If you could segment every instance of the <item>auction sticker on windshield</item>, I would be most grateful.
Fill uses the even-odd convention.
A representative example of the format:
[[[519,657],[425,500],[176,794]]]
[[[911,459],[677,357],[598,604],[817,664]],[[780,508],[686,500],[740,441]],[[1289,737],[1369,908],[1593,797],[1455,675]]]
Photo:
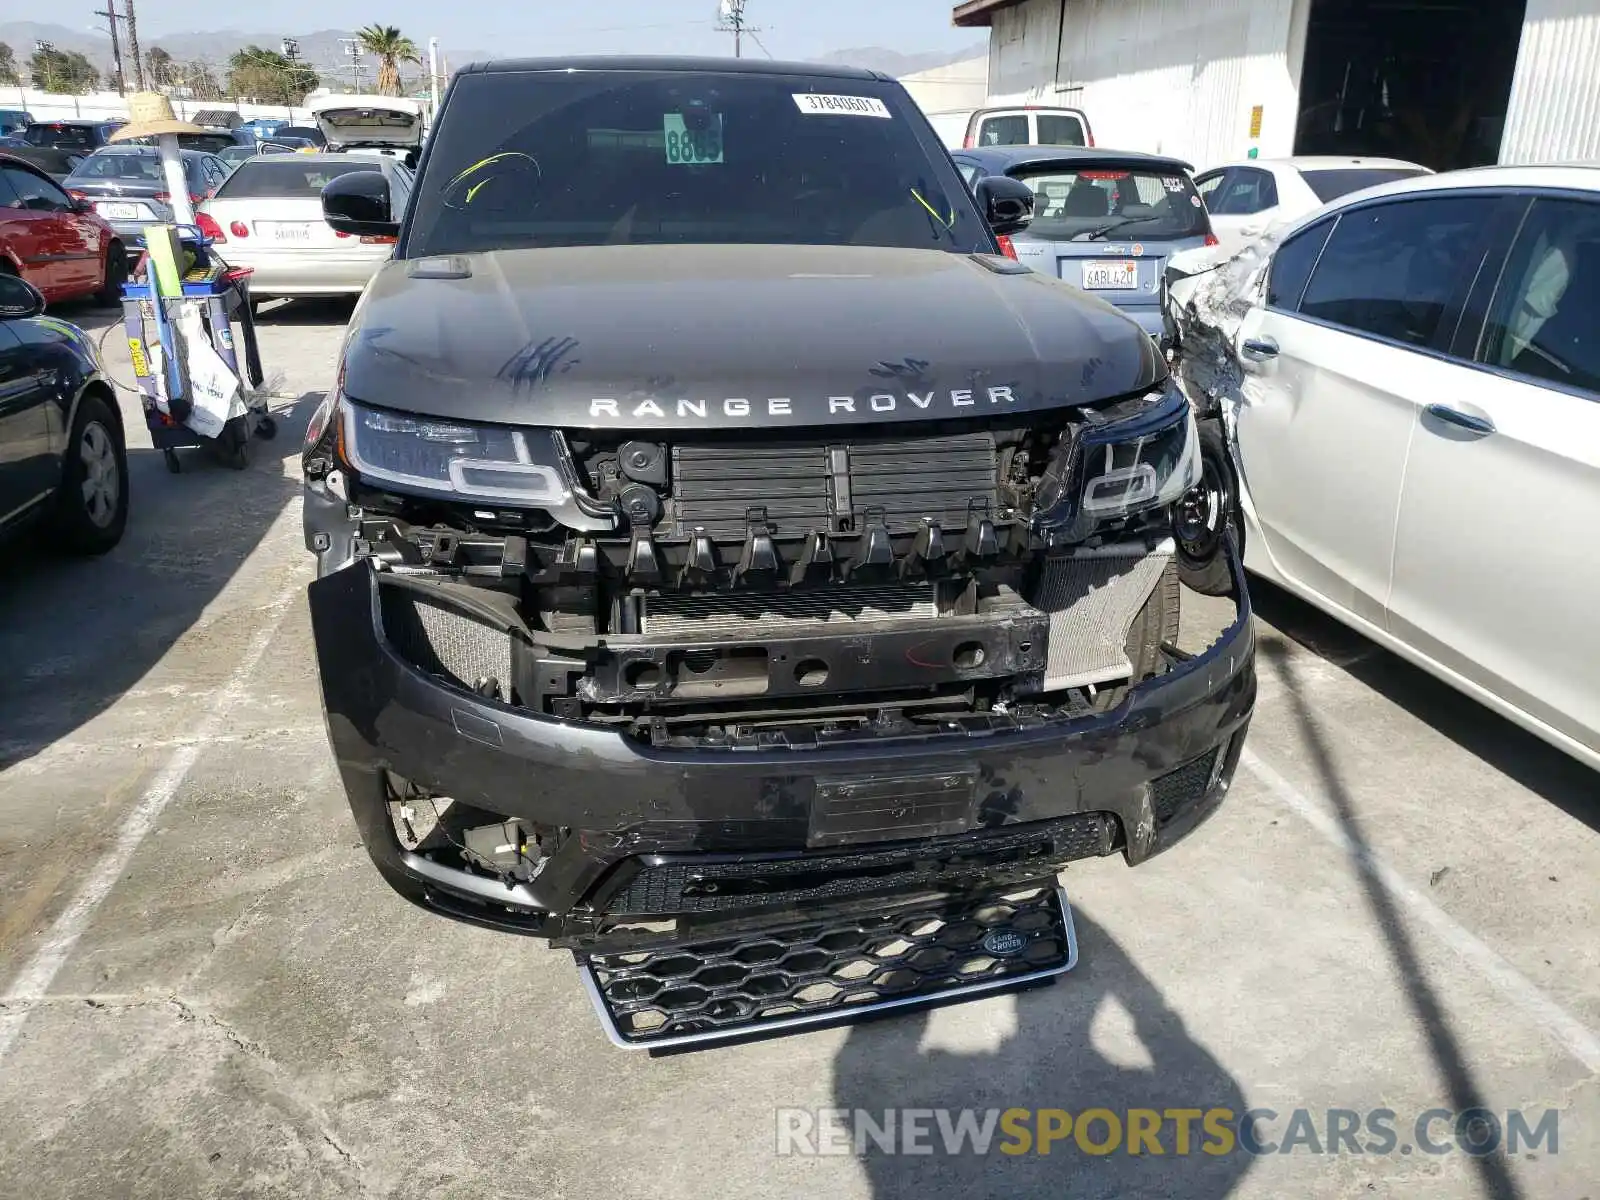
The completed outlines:
[[[809,93],[792,95],[801,112],[810,115],[845,115],[893,119],[890,110],[881,100],[871,97]]]
[[[669,164],[680,165],[716,164],[724,162],[722,119],[721,113],[699,113],[697,123],[704,123],[704,128],[690,129],[683,114],[674,112],[664,114],[663,123],[666,159]]]

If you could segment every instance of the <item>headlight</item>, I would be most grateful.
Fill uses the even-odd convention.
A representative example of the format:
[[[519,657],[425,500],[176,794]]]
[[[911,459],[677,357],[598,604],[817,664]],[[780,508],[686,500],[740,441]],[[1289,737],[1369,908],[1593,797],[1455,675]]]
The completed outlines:
[[[344,458],[363,480],[407,491],[433,494],[455,500],[531,506],[549,510],[564,507],[572,498],[572,489],[561,468],[564,455],[553,431],[472,424],[373,410],[346,400],[342,403],[344,436],[341,449]]]
[[[1090,414],[1088,422],[1063,440],[1039,485],[1034,525],[1056,541],[1076,541],[1090,536],[1098,525],[1173,504],[1200,480],[1199,440],[1192,411],[1182,393],[1169,381],[1160,392],[1132,404],[1124,404]]]

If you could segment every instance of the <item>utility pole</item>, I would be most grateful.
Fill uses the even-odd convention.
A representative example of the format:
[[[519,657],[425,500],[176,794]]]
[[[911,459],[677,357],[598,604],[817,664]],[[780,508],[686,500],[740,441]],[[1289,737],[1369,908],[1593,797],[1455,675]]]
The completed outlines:
[[[437,37],[430,37],[428,44],[431,104],[430,123],[436,119],[440,100],[439,69],[439,43]]]
[[[140,52],[136,24],[135,0],[125,0],[129,52],[133,60],[136,89],[141,92],[146,90],[146,85],[143,60]]]
[[[748,24],[745,17],[746,0],[720,0],[719,4],[717,29],[722,32],[731,32],[734,37],[734,53],[736,58],[742,57],[742,38],[744,33],[759,33],[759,29]]]
[[[115,0],[106,0],[106,9],[96,10],[94,14],[106,18],[110,34],[118,95],[125,95],[126,88],[118,28],[118,22],[121,18],[115,9]]]
[[[364,68],[360,62],[361,46],[359,39],[353,38],[339,39],[345,53],[350,60],[348,67],[342,69],[350,71],[351,77],[351,87],[353,92],[359,93],[361,89],[361,84]]]

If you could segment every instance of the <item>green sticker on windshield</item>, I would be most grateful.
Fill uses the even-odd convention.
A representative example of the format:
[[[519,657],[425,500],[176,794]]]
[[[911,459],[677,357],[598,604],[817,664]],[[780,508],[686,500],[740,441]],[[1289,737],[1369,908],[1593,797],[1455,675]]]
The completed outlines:
[[[721,114],[697,110],[694,114],[694,128],[690,127],[682,113],[668,113],[663,116],[666,162],[675,165],[721,164],[724,160],[723,149],[723,122]]]

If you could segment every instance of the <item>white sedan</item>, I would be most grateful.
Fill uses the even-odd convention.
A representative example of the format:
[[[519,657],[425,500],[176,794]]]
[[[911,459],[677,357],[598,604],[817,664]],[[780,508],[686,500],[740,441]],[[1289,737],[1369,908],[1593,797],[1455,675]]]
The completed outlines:
[[[1347,194],[1387,182],[1431,174],[1427,167],[1395,159],[1319,157],[1244,160],[1212,168],[1196,177],[1195,182],[1210,215],[1213,231],[1224,249],[1231,254],[1251,240],[1302,217]]]
[[[412,172],[395,158],[320,153],[316,154],[281,154],[252,158],[240,164],[198,212],[197,221],[228,265],[252,268],[250,286],[252,298],[357,295],[392,252],[393,238],[355,237],[333,231],[324,220],[320,196],[322,187],[334,177],[354,171],[381,171],[389,181],[395,212],[403,211],[412,187]]]
[[[1231,465],[1198,513],[1241,515],[1246,568],[1295,593],[1583,761],[1600,769],[1600,621],[1595,618],[1600,579],[1600,335],[1600,166],[1486,168],[1402,181],[1347,197],[1224,265],[1190,301],[1175,287],[1185,332],[1182,374],[1193,397],[1216,410],[1234,433]],[[1224,353],[1221,358],[1191,351],[1197,329]]]

